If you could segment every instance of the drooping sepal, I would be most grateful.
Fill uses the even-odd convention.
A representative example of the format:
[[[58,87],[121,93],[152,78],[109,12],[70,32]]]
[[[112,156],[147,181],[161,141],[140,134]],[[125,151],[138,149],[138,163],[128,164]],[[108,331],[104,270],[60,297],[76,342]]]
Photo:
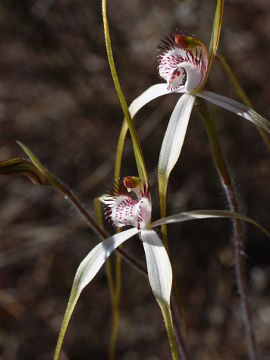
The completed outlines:
[[[143,243],[146,259],[149,281],[150,285],[155,296],[159,304],[163,304],[170,305],[170,299],[172,283],[172,270],[170,261],[166,250],[163,244],[158,235],[155,231],[151,230],[144,230],[140,232],[140,237]]]
[[[96,275],[102,266],[113,251],[127,240],[138,233],[137,229],[132,228],[110,237],[106,239],[102,242],[95,246],[89,253],[80,264],[75,275],[71,291],[70,296],[61,327],[55,351],[54,360],[58,360],[59,358],[63,342],[67,328],[75,307],[82,291],[92,280]]]

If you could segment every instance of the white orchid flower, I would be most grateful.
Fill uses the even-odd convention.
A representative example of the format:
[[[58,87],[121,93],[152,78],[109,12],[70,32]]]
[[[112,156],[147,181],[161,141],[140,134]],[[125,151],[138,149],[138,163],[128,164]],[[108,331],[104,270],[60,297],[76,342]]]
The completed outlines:
[[[237,219],[248,222],[254,225],[270,238],[270,233],[265,229],[253,220],[241,214],[220,210],[204,210],[185,212],[163,218],[154,222],[151,222],[152,207],[149,188],[142,180],[137,177],[130,176],[123,179],[123,184],[115,184],[110,194],[103,195],[100,199],[105,205],[105,217],[116,227],[120,227],[131,226],[131,228],[109,237],[95,246],[83,260],[79,266],[75,275],[71,292],[61,328],[55,352],[54,360],[58,360],[66,331],[74,309],[82,291],[93,279],[112,252],[130,238],[138,234],[144,248],[149,282],[155,297],[161,309],[168,334],[172,352],[173,360],[179,359],[175,341],[170,305],[170,300],[172,284],[172,270],[170,261],[166,250],[158,235],[153,229],[164,224],[174,223],[188,221],[195,219],[220,218],[230,218]]]
[[[172,282],[172,271],[170,261],[165,248],[157,233],[151,229],[151,221],[152,207],[149,189],[143,181],[137,177],[131,176],[123,178],[123,185],[116,183],[113,188],[111,194],[107,194],[102,197],[101,201],[105,204],[106,208],[105,214],[107,219],[116,227],[132,226],[134,229],[123,231],[119,234],[115,235],[121,239],[123,237],[125,240],[120,240],[119,244],[115,241],[115,246],[113,250],[121,243],[136,234],[139,234],[139,237],[142,241],[145,253],[149,280],[150,285],[158,303],[170,307],[170,298]],[[109,246],[103,248],[104,254],[104,262],[110,254],[108,250]],[[129,236],[125,235],[130,232]]]
[[[170,298],[172,283],[172,270],[170,261],[165,248],[157,233],[151,229],[151,221],[152,205],[148,187],[139,177],[125,177],[122,184],[115,184],[112,190],[111,194],[106,194],[101,197],[101,201],[105,204],[106,208],[105,213],[107,219],[116,227],[132,226],[132,228],[123,231],[106,239],[93,248],[81,263],[76,273],[69,301],[61,329],[55,354],[55,359],[58,359],[63,339],[71,316],[81,292],[85,287],[94,277],[113,251],[127,240],[138,234],[143,244],[146,260],[149,282],[153,292],[165,318],[165,323],[169,321],[172,330],[172,322],[170,308]]]
[[[257,126],[270,133],[270,124],[267,120],[250,108],[236,101],[209,91],[200,90],[204,84],[208,71],[209,59],[207,49],[201,41],[195,38],[184,35],[171,35],[163,40],[158,48],[159,52],[159,66],[158,64],[159,75],[167,82],[158,84],[152,86],[132,102],[129,109],[132,117],[144,106],[151,101],[161,96],[172,93],[183,93],[176,105],[171,115],[161,148],[158,167],[160,179],[166,184],[169,176],[180,155],[184,140],[190,116],[195,100],[196,96],[203,98],[214,104],[226,109],[252,122]]]

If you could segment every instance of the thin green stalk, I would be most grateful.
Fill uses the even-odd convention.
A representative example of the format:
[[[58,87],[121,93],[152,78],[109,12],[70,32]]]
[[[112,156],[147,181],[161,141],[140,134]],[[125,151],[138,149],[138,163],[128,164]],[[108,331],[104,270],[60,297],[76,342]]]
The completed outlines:
[[[241,220],[233,220],[234,228],[234,234],[233,241],[234,245],[235,265],[236,275],[238,290],[240,295],[243,320],[245,328],[248,347],[248,355],[250,360],[255,360],[257,351],[256,343],[252,325],[251,312],[248,298],[245,271],[245,266],[243,254],[244,254],[244,245],[243,230]],[[230,210],[239,213],[239,206],[237,197],[223,153],[221,148],[216,130],[213,113],[209,115],[205,102],[200,99],[198,102],[199,104],[199,111],[202,117],[207,130],[208,137],[213,158],[229,204]]]
[[[129,111],[119,80],[116,70],[113,55],[110,36],[108,20],[107,21],[106,0],[102,0],[102,9],[104,29],[105,41],[108,59],[113,80],[118,97],[128,126],[132,140],[138,171],[140,178],[142,178],[148,186],[148,178],[145,164],[142,151],[137,135],[132,119],[130,115]]]
[[[171,352],[173,360],[180,360],[179,354],[174,331],[173,322],[171,311],[169,306],[167,305],[169,304],[163,304],[159,302],[159,306],[160,306],[164,321],[168,336],[171,349]]]
[[[113,323],[111,335],[110,344],[109,350],[110,360],[115,360],[115,350],[118,333],[119,326],[120,308],[120,304],[122,283],[122,279],[121,274],[122,264],[121,257],[116,253],[115,276],[115,294],[113,308]],[[122,158],[125,140],[128,129],[127,122],[124,120],[120,133],[116,153],[115,164],[114,181],[118,182],[121,174],[121,170]],[[121,231],[118,228],[117,231]]]
[[[245,105],[246,105],[251,108],[253,108],[253,106],[250,100],[247,96],[244,90],[236,78],[231,68],[225,59],[225,58],[217,54],[216,53],[216,57],[219,61],[219,62],[227,74],[231,81],[238,95]],[[269,151],[270,149],[270,140],[264,130],[258,127],[257,128],[257,129],[260,135],[268,149]]]
[[[158,184],[159,190],[160,210],[160,217],[162,218],[167,216],[167,198],[168,180],[166,183],[164,180],[164,176],[163,176],[159,174]],[[162,238],[163,242],[166,249],[169,255],[169,249],[168,234],[167,225],[163,225],[161,226]]]
[[[217,51],[220,37],[222,22],[224,6],[224,0],[217,0],[216,10],[215,11],[215,15],[212,28],[211,38],[209,48],[209,61],[207,71],[207,73],[201,85],[197,91],[201,91],[205,85],[209,75],[213,61]]]
[[[112,302],[114,301],[115,293],[115,289],[113,279],[112,271],[111,266],[111,261],[109,257],[105,263],[106,274],[109,286],[110,293]],[[97,222],[100,227],[100,228],[104,230],[103,218],[102,207],[101,209],[101,204],[98,198],[95,198],[94,203],[95,217],[96,215]]]
[[[105,263],[106,274],[109,286],[112,308],[112,325],[111,336],[109,346],[109,360],[115,360],[115,352],[119,323],[119,306],[121,291],[121,258],[119,254],[117,254],[116,263],[116,278],[114,283],[113,279],[111,262],[109,257]],[[97,220],[99,225],[102,229],[104,228],[103,221],[103,216],[102,211],[101,204],[98,198],[96,198],[94,204],[95,212]]]
[[[128,128],[127,122],[124,120],[122,124],[121,130],[119,135],[116,153],[115,163],[114,180],[116,181],[120,178],[121,172],[121,168],[123,155],[123,151]]]
[[[109,358],[110,360],[114,360],[115,358],[115,350],[119,327],[120,310],[121,288],[122,281],[121,274],[121,266],[122,262],[121,258],[119,254],[116,254],[115,275],[116,273],[115,280],[115,290],[113,304],[113,318],[111,335],[109,349]]]

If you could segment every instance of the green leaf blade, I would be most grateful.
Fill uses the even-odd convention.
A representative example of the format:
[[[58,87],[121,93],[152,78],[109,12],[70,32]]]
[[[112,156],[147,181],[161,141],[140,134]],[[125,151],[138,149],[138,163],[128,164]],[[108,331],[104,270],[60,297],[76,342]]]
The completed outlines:
[[[46,179],[43,175],[29,160],[22,158],[14,158],[9,160],[0,162],[0,175],[9,175],[22,176],[26,177],[30,180],[35,184],[44,185],[49,185],[49,184]]]

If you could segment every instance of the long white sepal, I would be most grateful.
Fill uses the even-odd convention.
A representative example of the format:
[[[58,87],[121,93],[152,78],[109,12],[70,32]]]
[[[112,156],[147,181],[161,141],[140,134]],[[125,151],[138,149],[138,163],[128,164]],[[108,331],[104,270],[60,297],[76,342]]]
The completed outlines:
[[[133,101],[129,107],[129,110],[132,118],[135,116],[138,111],[148,103],[155,99],[159,97],[167,94],[172,93],[172,91],[167,89],[169,88],[168,87],[166,83],[160,83],[152,86],[145,91]],[[179,93],[182,90],[178,90]]]
[[[100,243],[93,248],[90,252],[84,259],[79,266],[75,275],[71,292],[58,339],[55,352],[54,360],[57,360],[59,357],[64,337],[71,317],[76,304],[80,295],[82,291],[91,281],[95,276],[112,252],[119,246],[124,242],[139,232],[138,228],[132,228],[110,237]]]
[[[94,247],[81,263],[75,275],[73,286],[76,286],[78,292],[81,292],[84,288],[94,277],[102,266],[106,260],[114,250],[131,237],[138,233],[138,228],[133,228],[112,236],[103,241]]]
[[[235,113],[240,116],[252,122],[257,126],[270,133],[270,122],[252,109],[241,103],[221,95],[208,91],[203,91],[196,93],[196,95],[207,100],[212,103],[225,109]]]
[[[155,221],[151,224],[152,228],[160,226],[164,224],[169,224],[181,222],[184,222],[192,220],[204,219],[215,218],[224,218],[228,217],[233,218],[238,218],[235,213],[230,212],[232,211],[222,210],[194,210],[196,211],[191,211],[179,213],[163,218],[160,219]]]
[[[226,210],[195,210],[193,211],[183,212],[163,218],[153,222],[151,225],[152,228],[163,225],[164,224],[168,224],[188,221],[193,220],[205,219],[216,218],[222,218],[235,219],[247,222],[253,225],[263,232],[266,236],[270,238],[270,232],[265,228],[251,218],[239,213]]]
[[[170,261],[166,250],[162,242],[156,232],[152,230],[141,230],[140,237],[143,243],[146,259],[149,281],[151,287],[154,295],[156,298],[160,306],[170,306],[170,298],[172,283],[172,270]]]
[[[195,99],[194,95],[187,94],[183,94],[177,103],[172,113],[162,144],[159,159],[158,170],[160,175],[168,179],[168,178],[180,155],[183,144],[185,138],[186,132],[190,117],[191,111],[193,107]]]

